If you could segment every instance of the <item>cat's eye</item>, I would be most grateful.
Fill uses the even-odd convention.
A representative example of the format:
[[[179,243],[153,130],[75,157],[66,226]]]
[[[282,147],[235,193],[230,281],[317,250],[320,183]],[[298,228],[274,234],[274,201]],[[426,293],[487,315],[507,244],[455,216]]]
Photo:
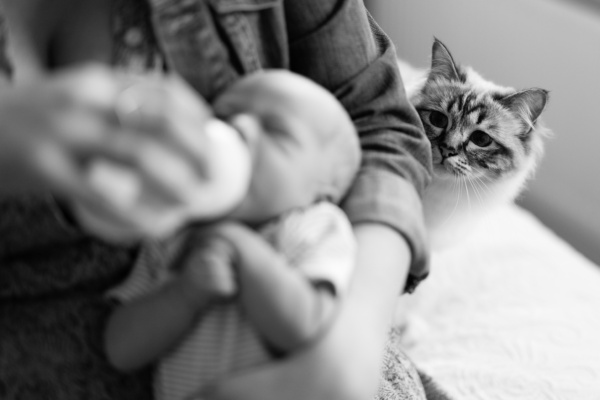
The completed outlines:
[[[491,145],[493,141],[493,140],[489,135],[482,131],[478,130],[473,132],[470,136],[469,140],[474,144],[479,147],[487,147]]]
[[[446,115],[441,112],[437,111],[430,111],[429,116],[429,121],[432,126],[439,128],[446,128],[448,123],[448,119]]]

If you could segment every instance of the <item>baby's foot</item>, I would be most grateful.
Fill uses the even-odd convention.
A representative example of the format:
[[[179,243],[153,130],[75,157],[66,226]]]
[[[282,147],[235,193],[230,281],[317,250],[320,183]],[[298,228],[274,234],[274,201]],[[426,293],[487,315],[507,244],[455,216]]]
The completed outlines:
[[[196,304],[208,301],[217,301],[233,297],[237,292],[237,285],[233,267],[234,253],[235,249],[229,242],[219,237],[211,237],[196,241],[189,246],[180,266],[182,283],[185,295],[191,302]]]

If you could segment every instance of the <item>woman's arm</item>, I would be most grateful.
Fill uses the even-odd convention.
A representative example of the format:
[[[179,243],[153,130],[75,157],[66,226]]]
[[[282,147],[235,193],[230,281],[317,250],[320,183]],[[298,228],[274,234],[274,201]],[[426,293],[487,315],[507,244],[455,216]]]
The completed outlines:
[[[420,195],[430,178],[431,150],[417,113],[406,98],[397,65],[395,49],[389,39],[368,15],[361,0],[303,0],[285,2],[290,42],[290,57],[291,69],[314,80],[332,91],[348,111],[359,133],[363,155],[362,166],[343,206],[353,224],[364,223],[380,223],[394,228],[408,243],[411,250],[411,284],[427,276],[428,255]]]

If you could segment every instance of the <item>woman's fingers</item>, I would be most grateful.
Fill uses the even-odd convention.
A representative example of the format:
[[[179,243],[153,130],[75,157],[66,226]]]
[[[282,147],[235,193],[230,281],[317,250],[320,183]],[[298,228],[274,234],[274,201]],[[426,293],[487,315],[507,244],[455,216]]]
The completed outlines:
[[[207,105],[184,83],[175,79],[166,79],[133,77],[102,66],[86,66],[63,71],[30,84],[13,86],[0,93],[0,120],[2,124],[0,135],[0,176],[5,190],[47,188],[94,211],[96,221],[102,220],[102,213],[109,215],[138,231],[154,236],[173,231],[189,217],[195,201],[200,199],[207,182],[206,154],[208,150],[203,133],[204,125],[211,113]]]
[[[93,109],[103,112],[112,112],[115,100],[120,92],[132,84],[132,78],[125,74],[116,72],[109,67],[98,64],[90,64],[84,66],[63,70],[52,75],[50,79],[45,79],[43,83],[37,83],[36,88],[42,87],[42,94],[49,97],[60,106],[72,109],[82,107]]]
[[[42,186],[48,187],[59,193],[67,198],[76,200],[90,204],[99,205],[102,201],[98,196],[98,194],[81,173],[79,166],[62,147],[47,142],[47,145],[36,147],[31,154],[31,160],[30,169],[36,170],[33,174],[39,176]]]
[[[118,97],[115,107],[119,122],[123,128],[139,131],[162,142],[164,146],[169,147],[194,167],[200,175],[206,175],[206,159],[207,145],[204,134],[204,126],[212,117],[212,112],[206,103],[179,79],[173,78],[159,80],[152,79],[134,84],[123,91]]]
[[[199,97],[183,82],[176,78],[170,78],[163,81],[136,85],[127,90],[121,103],[125,111],[120,113],[125,128],[138,132],[145,137],[145,144],[140,144],[131,155],[132,160],[149,181],[153,180],[174,192],[182,201],[182,206],[188,209],[192,218],[211,219],[221,216],[235,207],[242,201],[249,185],[251,173],[251,157],[243,137],[232,127],[212,117],[212,113],[204,101]],[[161,148],[151,145],[158,143]]]
[[[188,186],[195,183],[199,179],[195,169],[180,154],[164,144],[164,141],[158,140],[153,137],[134,132],[123,131],[110,137],[105,145],[106,153],[105,158],[121,165],[134,169],[149,187],[163,193],[162,195],[175,201],[185,196]]]
[[[9,99],[17,109],[28,111],[26,117],[10,119],[16,121],[10,140],[1,139],[31,158],[17,157],[16,162],[54,190],[67,197],[101,209],[140,229],[165,232],[184,222],[185,218],[217,218],[233,208],[241,201],[250,179],[250,160],[240,136],[231,128],[219,126],[207,134],[205,127],[214,125],[211,108],[182,80],[175,77],[164,78],[134,77],[100,66],[87,66],[62,72],[34,85],[13,88],[14,96]],[[153,228],[161,224],[169,227]]]

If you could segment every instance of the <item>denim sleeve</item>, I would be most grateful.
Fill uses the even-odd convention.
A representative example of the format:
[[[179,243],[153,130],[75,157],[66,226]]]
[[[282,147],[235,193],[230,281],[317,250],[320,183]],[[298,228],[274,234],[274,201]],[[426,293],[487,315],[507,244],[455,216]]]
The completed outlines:
[[[12,66],[8,58],[7,53],[7,26],[5,18],[2,13],[2,8],[0,5],[0,83],[3,83],[8,80],[12,74]]]
[[[431,169],[430,149],[417,113],[407,100],[396,64],[396,52],[390,40],[370,17],[361,0],[287,0],[285,5],[290,45],[290,69],[309,77],[332,91],[349,112],[359,132],[363,154],[363,162],[352,188],[342,205],[353,223],[374,222],[389,225],[403,235],[411,248],[412,260],[406,290],[411,291],[428,274],[428,248],[420,196],[430,179]]]

